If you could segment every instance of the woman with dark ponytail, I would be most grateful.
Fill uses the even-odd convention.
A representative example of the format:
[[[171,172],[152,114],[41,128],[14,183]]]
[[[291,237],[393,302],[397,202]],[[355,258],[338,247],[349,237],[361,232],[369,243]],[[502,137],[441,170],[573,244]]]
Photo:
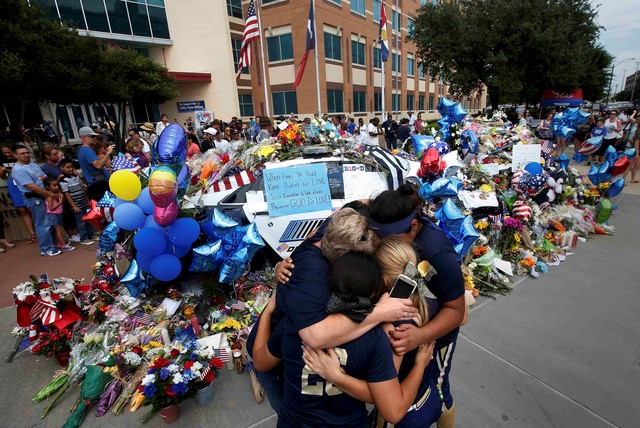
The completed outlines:
[[[446,235],[432,222],[422,214],[423,201],[411,185],[403,184],[396,190],[385,191],[370,202],[369,210],[371,218],[371,225],[379,236],[384,237],[396,235],[415,247],[421,260],[427,260],[438,274],[429,282],[430,291],[436,296],[440,309],[428,323],[420,327],[408,324],[401,325],[391,332],[391,344],[397,354],[401,355],[418,347],[436,340],[434,355],[437,365],[433,373],[442,404],[442,415],[438,423],[438,428],[453,427],[455,415],[455,408],[450,390],[449,375],[459,329],[465,315],[464,284],[458,256]]]

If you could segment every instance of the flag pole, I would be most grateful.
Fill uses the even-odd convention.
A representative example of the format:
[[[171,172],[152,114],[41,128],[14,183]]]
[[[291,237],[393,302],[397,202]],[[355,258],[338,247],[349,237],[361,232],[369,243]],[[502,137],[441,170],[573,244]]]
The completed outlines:
[[[314,39],[315,70],[316,72],[316,79],[317,101],[317,112],[320,117],[322,112],[321,107],[320,87],[319,76],[319,65],[318,54],[317,31],[317,25],[316,23],[317,19],[315,5],[315,0],[312,0],[313,16],[314,17],[313,22],[314,27],[313,29],[315,41]]]
[[[386,61],[382,61],[382,57],[381,60],[381,101],[382,117],[383,121],[385,117],[385,67]],[[382,41],[380,41],[380,44],[382,44]]]
[[[257,17],[260,36],[260,46],[261,60],[263,79],[265,102],[266,113],[269,118],[271,118],[270,105],[268,94],[268,86],[266,70],[264,55],[264,44],[262,27],[261,25],[260,10],[262,6],[262,1],[260,1],[260,7],[257,8]]]

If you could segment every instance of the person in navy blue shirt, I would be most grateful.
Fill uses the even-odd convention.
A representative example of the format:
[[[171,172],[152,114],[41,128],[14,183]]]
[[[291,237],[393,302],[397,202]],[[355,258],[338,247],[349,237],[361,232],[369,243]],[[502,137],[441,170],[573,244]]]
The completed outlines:
[[[438,273],[430,282],[430,289],[437,299],[440,309],[433,319],[427,324],[419,328],[415,326],[407,325],[398,326],[391,334],[391,343],[396,353],[403,354],[421,345],[436,340],[436,348],[434,354],[438,368],[432,375],[441,393],[445,410],[439,423],[444,426],[453,426],[455,415],[455,408],[450,390],[449,376],[453,354],[455,349],[459,327],[463,321],[466,309],[464,297],[464,282],[458,256],[449,240],[441,229],[427,218],[421,215],[421,210],[424,202],[410,184],[402,184],[398,189],[383,192],[370,202],[369,208],[372,226],[381,237],[397,235],[416,246],[420,258],[428,261]]]
[[[109,144],[106,156],[100,159],[94,150],[91,146],[95,141],[95,139],[99,134],[95,133],[90,127],[83,127],[78,131],[83,145],[78,149],[77,156],[84,177],[88,185],[92,184],[99,181],[107,181],[109,177],[109,173],[105,167],[111,153],[115,146]]]
[[[272,333],[266,348],[281,350],[281,356],[284,360],[284,393],[283,406],[279,414],[278,427],[315,427],[319,426],[340,427],[368,427],[368,418],[365,404],[347,394],[328,381],[309,369],[303,360],[302,341],[298,334],[289,330],[279,337]],[[365,389],[386,419],[395,422],[400,421],[413,401],[433,350],[426,347],[417,353],[414,366],[401,386],[398,380],[387,335],[379,325],[356,339],[329,351],[349,375],[366,381]],[[333,262],[328,290],[346,301],[355,296],[375,300],[384,290],[384,283],[375,259],[372,255],[360,252],[348,252]],[[257,368],[264,365],[262,349],[269,334],[266,324],[260,324],[254,350],[254,359]],[[276,311],[272,302],[263,314],[264,322]],[[279,355],[270,355],[267,365],[277,363]],[[292,322],[288,316],[283,322]],[[274,342],[279,342],[277,347],[272,346]],[[280,299],[278,289],[276,301]]]

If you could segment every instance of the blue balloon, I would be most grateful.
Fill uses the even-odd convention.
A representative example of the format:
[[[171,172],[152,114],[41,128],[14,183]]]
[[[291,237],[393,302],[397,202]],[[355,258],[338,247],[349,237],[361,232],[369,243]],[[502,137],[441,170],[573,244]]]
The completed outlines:
[[[583,154],[578,152],[576,152],[573,157],[573,159],[576,163],[580,163],[586,159],[587,157],[588,159],[588,155]]]
[[[535,175],[541,174],[543,171],[543,169],[540,163],[534,162],[529,162],[524,168],[524,170],[529,172],[530,174]]]
[[[177,177],[178,188],[177,195],[179,199],[183,197],[190,186],[190,182],[191,178],[190,173],[188,166],[184,164]]]
[[[603,183],[607,181],[611,176],[610,167],[609,161],[605,161],[600,167],[597,174],[598,175],[599,183]]]
[[[187,154],[187,149],[185,133],[184,129],[178,124],[170,124],[165,128],[156,141],[154,145],[154,163],[158,163],[173,166],[181,166],[185,161]]]
[[[576,131],[574,128],[567,126],[562,126],[559,131],[561,136],[566,139],[567,139],[574,135]]]
[[[117,207],[125,203],[135,203],[135,201],[127,201],[116,197],[114,203],[114,207]]]
[[[431,148],[432,147],[436,149],[440,155],[441,156],[443,156],[449,153],[450,151],[449,145],[446,142],[442,141],[434,141],[429,144],[427,148]]]
[[[449,117],[454,116],[455,102],[446,98],[442,98],[436,107],[439,113],[444,117]]]
[[[164,250],[164,254],[172,254],[180,258],[188,254],[191,250],[191,245],[182,246],[174,244],[170,241],[168,237],[166,237],[166,246]]]
[[[137,297],[146,287],[146,280],[142,277],[142,273],[139,268],[137,261],[134,259],[131,264],[126,274],[121,278],[120,283],[121,285],[125,285],[129,291],[132,297]]]
[[[618,157],[625,155],[630,159],[633,159],[636,155],[636,149],[634,148],[630,148],[626,150]]]
[[[459,103],[454,106],[453,113],[454,119],[456,123],[460,124],[462,123],[464,119],[468,114],[467,110],[462,106],[463,105]]]
[[[568,157],[567,157],[565,153],[562,153],[558,159],[557,161],[561,168],[566,171],[569,165],[570,161]]]
[[[469,129],[461,131],[461,138],[460,140],[461,142],[462,154],[464,158],[468,153],[475,154],[478,152],[479,145],[479,141],[476,133]]]
[[[160,230],[164,232],[164,227],[158,224],[155,220],[153,216],[154,215],[147,215],[145,219],[143,225],[143,227],[155,228]]]
[[[137,232],[134,237],[134,246],[139,253],[143,253],[149,256],[154,257],[163,253],[166,246],[166,240],[164,232],[156,228],[148,227],[144,227]]]
[[[218,269],[224,259],[224,255],[222,249],[222,240],[218,240],[213,242],[208,242],[208,243],[193,249],[193,255],[192,262],[189,269],[190,272],[212,272]]]
[[[557,114],[552,118],[552,124],[551,122],[552,129],[554,133],[555,134],[559,133],[560,130],[562,125],[562,117],[559,113],[555,113]]]
[[[219,277],[219,283],[231,283],[237,281],[244,272],[250,260],[247,248],[241,248],[230,256],[225,259],[220,270]]]
[[[150,268],[151,264],[152,261],[155,256],[151,256],[147,254],[140,252],[136,254],[136,256],[135,260],[136,260],[140,269],[145,272],[148,273],[150,272]]]
[[[134,230],[139,228],[143,225],[145,218],[144,214],[141,208],[132,203],[125,203],[115,208],[114,219],[120,228],[127,230]]]
[[[141,208],[145,215],[153,215],[155,205],[151,199],[150,194],[149,188],[147,187],[142,190],[135,203]]]
[[[198,237],[200,233],[200,226],[196,220],[189,218],[180,218],[168,227],[168,236],[170,241],[175,244],[181,246],[191,245]]]
[[[614,197],[621,193],[624,187],[625,182],[624,178],[619,179],[613,183],[611,185],[608,190],[609,197]]]
[[[265,244],[258,230],[256,223],[252,223],[248,228],[243,236],[241,246],[248,249],[247,257],[250,262],[257,251],[261,248],[265,246]]]
[[[110,251],[114,248],[117,236],[120,230],[115,221],[113,221],[103,230],[100,236],[99,243],[99,249],[101,253],[106,253]]]
[[[596,185],[600,184],[600,178],[598,174],[598,169],[599,169],[596,165],[592,165],[588,173],[588,177],[592,184]]]
[[[421,158],[422,155],[431,143],[435,142],[435,138],[429,135],[425,135],[413,134],[411,136],[411,140],[414,150],[416,157]]]
[[[175,255],[169,254],[161,254],[153,259],[150,265],[150,272],[157,280],[166,282],[171,281],[178,277],[182,268],[180,261]]]
[[[612,146],[608,146],[605,152],[605,158],[609,165],[612,167],[615,163],[618,157],[616,149]]]
[[[234,220],[227,216],[221,211],[217,209],[214,209],[207,218],[207,219],[201,222],[202,229],[208,237],[214,240],[220,240],[225,235],[231,231],[239,224]]]

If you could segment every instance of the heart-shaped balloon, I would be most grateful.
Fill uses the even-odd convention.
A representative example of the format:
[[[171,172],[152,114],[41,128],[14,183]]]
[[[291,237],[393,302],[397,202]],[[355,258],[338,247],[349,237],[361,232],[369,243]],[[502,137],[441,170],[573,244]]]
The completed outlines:
[[[612,176],[615,176],[623,174],[628,169],[630,164],[629,159],[626,155],[623,155],[623,156],[619,158],[614,162],[612,172]]]

